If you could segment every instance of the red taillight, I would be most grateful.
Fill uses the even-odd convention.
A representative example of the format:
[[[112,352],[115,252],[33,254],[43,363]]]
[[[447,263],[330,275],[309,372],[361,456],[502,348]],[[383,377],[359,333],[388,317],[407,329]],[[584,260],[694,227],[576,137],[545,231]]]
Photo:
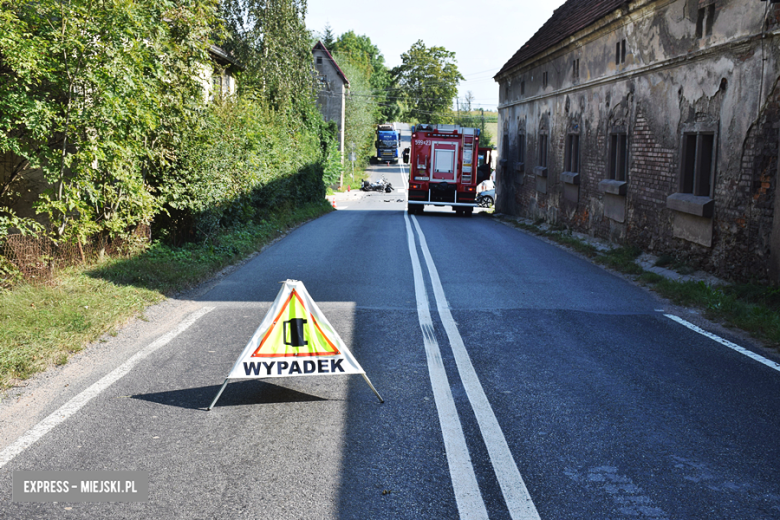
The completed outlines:
[[[410,183],[409,187],[411,188],[409,189],[413,189],[417,190],[422,189],[422,184]]]
[[[475,187],[471,186],[466,186],[465,189],[466,192],[475,192]]]

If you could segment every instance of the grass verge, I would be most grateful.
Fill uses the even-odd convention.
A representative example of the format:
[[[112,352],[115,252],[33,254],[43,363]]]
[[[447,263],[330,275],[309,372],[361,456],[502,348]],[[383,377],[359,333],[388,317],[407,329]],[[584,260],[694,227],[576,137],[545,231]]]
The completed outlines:
[[[631,246],[616,248],[604,252],[564,231],[544,230],[537,224],[522,223],[509,220],[507,222],[528,232],[547,238],[581,253],[598,263],[630,276],[676,304],[700,309],[706,317],[742,330],[778,349],[780,345],[780,288],[753,284],[738,284],[712,287],[703,282],[671,280],[654,272],[644,270],[636,261],[642,251]],[[661,257],[656,265],[672,268],[681,274],[689,274],[692,270],[668,257]]]
[[[98,265],[70,268],[59,271],[53,285],[18,284],[11,290],[0,291],[0,388],[9,388],[18,380],[27,378],[51,365],[64,364],[70,355],[107,333],[112,333],[131,318],[140,315],[147,306],[163,300],[166,295],[195,286],[228,265],[234,264],[299,224],[322,215],[333,209],[324,201],[283,215],[276,215],[261,223],[226,231],[210,243],[192,244],[176,248],[157,243],[144,252],[130,258],[108,259]]]

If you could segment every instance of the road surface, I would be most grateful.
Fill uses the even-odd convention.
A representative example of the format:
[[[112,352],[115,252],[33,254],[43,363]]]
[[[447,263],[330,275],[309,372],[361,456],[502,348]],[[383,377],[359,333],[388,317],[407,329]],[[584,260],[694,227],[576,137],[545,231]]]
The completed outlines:
[[[405,213],[404,165],[377,165],[371,175],[385,175],[398,190],[390,194],[371,194],[301,227],[190,298],[166,302],[147,317],[61,369],[37,378],[0,407],[0,519],[56,518],[449,519],[776,519],[780,516],[780,374],[770,359],[764,364],[671,318],[673,309],[652,294],[564,250],[481,215],[458,217],[449,209],[434,209],[412,218]],[[360,376],[323,376],[231,381],[213,411],[205,411],[286,279],[301,280],[385,399],[382,405]],[[141,471],[149,474],[149,498],[142,503],[12,502],[12,473],[30,471]],[[746,342],[721,331],[719,337],[752,349]],[[683,319],[704,324],[694,313]]]

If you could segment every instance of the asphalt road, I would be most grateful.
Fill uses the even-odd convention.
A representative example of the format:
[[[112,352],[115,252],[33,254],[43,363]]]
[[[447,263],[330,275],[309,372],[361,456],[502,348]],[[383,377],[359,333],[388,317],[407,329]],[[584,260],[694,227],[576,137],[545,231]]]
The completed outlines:
[[[384,175],[398,189],[391,194],[371,194],[303,226],[188,300],[176,301],[126,331],[63,370],[41,378],[0,411],[3,432],[0,456],[0,519],[73,518],[451,519],[455,518],[530,519],[780,519],[780,373],[668,318],[669,308],[650,293],[570,253],[479,214],[467,219],[442,208],[411,218],[405,214],[404,166],[374,166],[372,176]],[[231,381],[213,411],[205,410],[272,303],[284,279],[301,280],[385,399],[382,405],[360,376],[326,376]],[[150,475],[149,500],[141,503],[12,503],[12,473],[25,470],[144,471]],[[112,370],[132,362],[127,372],[93,390]],[[67,405],[87,392],[78,409]],[[49,429],[35,425],[53,415]]]

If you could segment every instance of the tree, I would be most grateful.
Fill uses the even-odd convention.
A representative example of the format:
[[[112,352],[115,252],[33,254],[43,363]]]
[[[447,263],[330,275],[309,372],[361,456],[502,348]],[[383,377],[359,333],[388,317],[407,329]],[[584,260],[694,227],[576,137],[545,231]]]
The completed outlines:
[[[470,113],[472,109],[472,105],[474,100],[474,96],[472,92],[473,91],[468,90],[464,98],[464,109],[466,113],[470,115]]]
[[[366,69],[353,63],[347,56],[337,53],[333,56],[350,82],[350,87],[346,96],[344,139],[348,151],[352,151],[351,145],[354,144],[357,157],[362,159],[371,155],[371,149],[374,141],[377,115],[377,103],[371,95],[370,80]]]
[[[326,24],[324,31],[322,35],[321,41],[326,48],[330,50],[335,40],[334,33],[333,35],[332,29],[329,23]]]
[[[161,0],[140,2],[73,0],[38,0],[34,2],[4,2],[0,14],[0,152],[10,152],[20,159],[1,190],[7,196],[14,191],[8,187],[27,171],[40,168],[52,189],[40,196],[35,209],[48,216],[55,238],[84,237],[98,233],[118,235],[140,222],[148,222],[157,208],[147,175],[174,159],[176,143],[203,96],[199,76],[207,59],[208,40],[216,26],[216,0],[193,0],[177,4]]]
[[[310,117],[314,106],[314,85],[311,70],[311,49],[304,21],[306,10],[306,0],[223,0],[222,9],[229,35],[223,44],[224,48],[232,53],[245,68],[239,88],[256,99],[262,99],[277,111],[293,110],[304,118]]]
[[[464,79],[457,68],[455,54],[442,47],[428,47],[419,39],[409,50],[401,56],[402,64],[392,70],[405,106],[403,118],[410,121],[423,121],[431,123],[439,123],[449,119],[452,105],[457,93],[457,84]]]
[[[392,95],[393,87],[393,78],[385,63],[384,57],[376,46],[371,42],[370,38],[364,35],[356,35],[353,30],[340,35],[329,50],[340,55],[339,63],[347,59],[351,64],[365,72],[370,88],[370,94],[377,103],[377,113],[376,118],[378,122],[390,122],[398,120],[400,113],[400,107]]]

